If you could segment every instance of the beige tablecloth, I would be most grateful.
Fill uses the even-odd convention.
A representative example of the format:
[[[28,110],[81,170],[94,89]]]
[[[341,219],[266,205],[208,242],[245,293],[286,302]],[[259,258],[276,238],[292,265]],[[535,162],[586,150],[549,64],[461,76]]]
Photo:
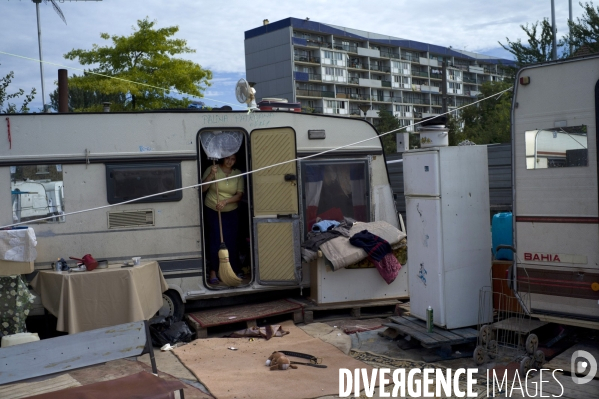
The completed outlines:
[[[156,262],[147,262],[135,267],[99,269],[83,272],[71,272],[41,271],[31,282],[34,291],[40,295],[43,306],[58,319],[56,329],[60,331],[65,331],[71,334],[131,322],[149,319],[159,310],[163,303],[161,294],[169,288]]]

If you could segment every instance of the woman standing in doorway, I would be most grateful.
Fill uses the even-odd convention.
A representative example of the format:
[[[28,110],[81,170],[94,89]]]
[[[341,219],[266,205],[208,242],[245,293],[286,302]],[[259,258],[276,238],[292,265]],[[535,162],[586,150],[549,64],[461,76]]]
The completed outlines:
[[[208,191],[205,200],[205,220],[208,224],[209,230],[209,250],[210,270],[209,283],[213,285],[220,283],[217,275],[219,262],[218,253],[220,245],[220,236],[218,216],[218,211],[222,212],[221,216],[224,241],[229,252],[229,261],[236,274],[240,274],[239,260],[237,248],[238,224],[239,224],[238,203],[241,199],[244,191],[244,180],[239,169],[234,168],[236,161],[236,155],[234,154],[219,161],[217,165],[213,165],[205,171],[202,177],[202,183],[228,178],[227,180],[202,186],[202,192]],[[218,185],[218,198],[217,195],[217,183]]]

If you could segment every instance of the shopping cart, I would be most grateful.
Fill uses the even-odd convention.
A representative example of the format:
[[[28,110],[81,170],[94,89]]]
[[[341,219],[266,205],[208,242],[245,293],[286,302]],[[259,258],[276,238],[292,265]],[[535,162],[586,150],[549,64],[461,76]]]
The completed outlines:
[[[491,269],[491,286],[486,286],[481,289],[479,295],[478,338],[473,357],[478,366],[488,361],[503,362],[520,362],[519,371],[522,376],[531,368],[540,368],[545,361],[545,353],[538,349],[539,340],[536,334],[531,332],[547,323],[532,319],[528,316],[531,302],[529,293],[525,286],[519,286],[517,291],[512,289],[513,280],[511,272],[513,266],[508,269],[507,273]],[[506,248],[514,250],[511,246],[501,246],[496,249]],[[519,273],[526,273],[526,269],[519,267]]]

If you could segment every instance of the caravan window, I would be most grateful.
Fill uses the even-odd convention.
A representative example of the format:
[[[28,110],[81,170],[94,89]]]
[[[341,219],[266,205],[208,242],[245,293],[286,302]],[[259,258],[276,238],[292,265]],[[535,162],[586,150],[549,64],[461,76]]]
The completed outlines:
[[[584,166],[588,166],[587,126],[581,125],[582,126],[565,127],[527,131],[525,132],[526,152],[526,161],[527,169],[540,169]]]
[[[23,165],[10,167],[11,187],[12,217],[13,223],[43,219],[35,223],[65,222],[65,204],[62,165]]]
[[[370,222],[370,202],[368,164],[367,160],[352,160],[334,161],[316,160],[301,162],[301,167],[303,194],[303,215],[306,231],[310,230],[317,219],[342,221],[344,217],[349,217],[359,221]]]
[[[126,201],[137,198],[182,188],[181,171],[181,163],[155,163],[153,164],[106,164],[107,198],[108,203],[113,204]],[[136,201],[137,202],[161,202],[178,201],[182,199],[182,190],[159,195]]]

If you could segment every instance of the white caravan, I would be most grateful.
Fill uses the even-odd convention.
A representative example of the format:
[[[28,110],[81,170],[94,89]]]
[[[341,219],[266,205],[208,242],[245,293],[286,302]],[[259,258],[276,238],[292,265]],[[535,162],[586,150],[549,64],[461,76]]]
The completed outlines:
[[[512,110],[513,180],[514,186],[514,242],[516,251],[515,266],[516,288],[523,298],[531,298],[525,304],[530,314],[543,320],[599,329],[599,223],[597,130],[599,118],[599,57],[591,56],[530,66],[522,69],[517,73]]]
[[[12,171],[49,165],[62,173],[64,203],[70,212],[100,207],[155,193],[198,184],[202,173],[212,165],[203,150],[199,139],[203,132],[224,131],[241,131],[245,139],[237,156],[237,168],[248,171],[300,157],[304,157],[367,139],[371,140],[296,162],[286,163],[245,177],[246,192],[239,208],[242,214],[240,249],[252,277],[246,284],[235,288],[212,286],[207,282],[202,195],[198,188],[187,189],[132,203],[62,217],[50,223],[31,224],[38,238],[36,269],[49,269],[57,258],[79,257],[87,253],[110,262],[124,262],[135,256],[158,261],[170,288],[164,295],[167,311],[181,317],[184,303],[193,300],[310,286],[309,265],[301,261],[300,244],[305,238],[308,215],[348,216],[363,221],[386,221],[397,228],[398,220],[380,140],[374,127],[363,120],[330,116],[285,112],[166,111],[138,113],[51,114],[10,115],[12,149],[7,141],[0,144],[0,180],[8,188]],[[405,271],[389,286],[378,276],[382,298],[407,297],[407,277]],[[306,183],[306,168],[323,168],[325,177],[318,192],[309,192]],[[341,273],[351,285],[358,287],[364,283],[362,271],[357,269]],[[0,193],[0,209],[9,209],[11,195]],[[3,227],[14,222],[8,211],[0,214],[0,222]]]

